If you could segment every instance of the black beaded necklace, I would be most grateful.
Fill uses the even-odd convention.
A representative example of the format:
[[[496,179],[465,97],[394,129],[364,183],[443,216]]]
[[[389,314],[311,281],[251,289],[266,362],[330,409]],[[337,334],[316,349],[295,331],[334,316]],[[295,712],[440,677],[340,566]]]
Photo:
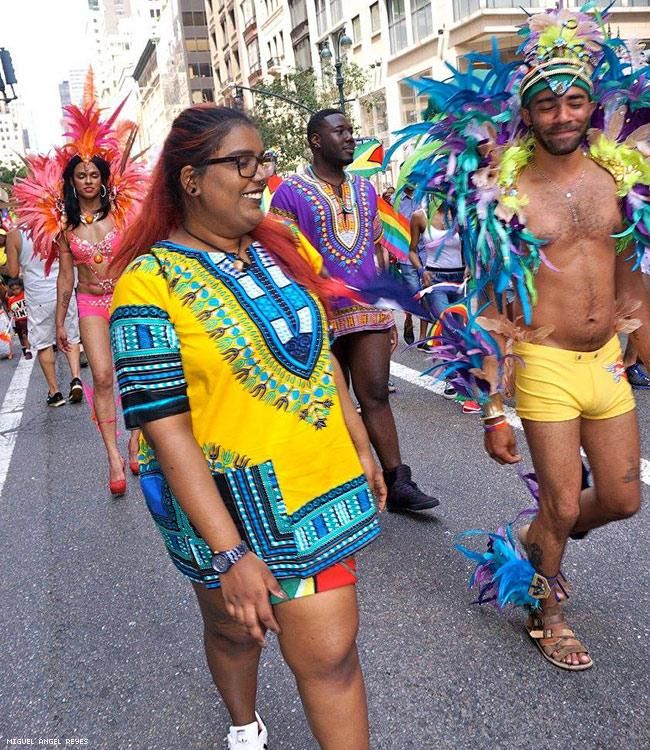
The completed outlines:
[[[239,241],[239,246],[236,252],[225,250],[192,233],[183,224],[182,227],[183,231],[189,236],[212,249],[235,259],[232,261],[235,269],[240,272],[250,267],[251,263],[249,259],[241,256],[242,248],[242,237]]]

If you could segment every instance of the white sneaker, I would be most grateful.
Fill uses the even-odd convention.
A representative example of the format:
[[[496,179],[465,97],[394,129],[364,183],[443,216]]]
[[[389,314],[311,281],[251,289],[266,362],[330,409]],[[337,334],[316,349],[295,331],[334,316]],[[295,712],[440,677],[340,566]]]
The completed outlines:
[[[268,746],[268,733],[266,727],[256,711],[256,721],[244,726],[231,726],[227,738],[228,746],[228,750],[267,750]]]

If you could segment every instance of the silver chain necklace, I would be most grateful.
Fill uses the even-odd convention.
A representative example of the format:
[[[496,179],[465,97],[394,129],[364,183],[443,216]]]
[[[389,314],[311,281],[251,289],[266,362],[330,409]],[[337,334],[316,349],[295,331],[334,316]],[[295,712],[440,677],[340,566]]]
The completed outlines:
[[[577,190],[581,185],[585,177],[586,171],[584,167],[573,184],[569,189],[560,185],[557,181],[552,178],[536,164],[534,164],[535,170],[553,186],[562,193],[564,194],[564,197],[568,199],[567,203],[572,217],[573,223],[577,225],[579,222],[576,207],[572,199],[573,199]]]

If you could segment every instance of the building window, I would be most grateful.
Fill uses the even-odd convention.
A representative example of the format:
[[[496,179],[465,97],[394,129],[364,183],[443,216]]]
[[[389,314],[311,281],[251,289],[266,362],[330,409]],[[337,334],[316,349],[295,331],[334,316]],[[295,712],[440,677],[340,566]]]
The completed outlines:
[[[260,66],[260,61],[259,46],[256,38],[254,41],[246,45],[248,65],[251,73],[259,70]]]
[[[388,140],[389,132],[387,115],[385,89],[360,99],[362,134],[375,137],[381,140]]]
[[[214,93],[212,89],[198,89],[191,92],[192,103],[196,104],[208,102],[214,102]]]
[[[381,26],[380,11],[379,2],[374,2],[370,7],[371,33],[374,34],[380,31]]]
[[[483,4],[480,0],[453,0],[453,13],[454,21],[458,21],[484,8],[492,9],[497,8],[510,8],[515,9],[521,6],[520,0],[484,0]],[[628,5],[642,5],[647,7],[649,0],[628,0]],[[525,5],[529,8],[540,8],[540,0],[529,0]],[[615,5],[621,5],[618,0]]]
[[[405,0],[388,0],[387,6],[390,44],[391,54],[395,54],[406,47],[408,42],[407,33],[407,25],[405,11]]]
[[[255,20],[255,12],[254,5],[252,0],[244,0],[240,6],[241,10],[241,14],[245,29]]]
[[[429,36],[433,33],[433,24],[431,4],[431,0],[412,0],[411,5],[412,30],[413,34],[413,42],[417,43]]]
[[[212,77],[212,69],[210,63],[205,63],[193,62],[188,64],[189,78],[205,77]]]
[[[209,51],[209,44],[207,38],[202,38],[198,39],[185,39],[185,47],[188,52],[203,51]]]
[[[294,46],[294,51],[295,65],[297,70],[306,70],[312,67],[311,49],[309,37],[308,35]]]
[[[403,81],[399,83],[400,105],[402,125],[410,124],[421,120],[421,115],[426,109],[428,105],[428,96],[417,96],[414,88]],[[416,78],[430,74],[430,71],[425,71],[414,76]]]
[[[359,44],[361,41],[361,31],[360,16],[358,15],[352,19],[352,36],[354,44]]]
[[[207,20],[205,12],[201,11],[187,11],[182,13],[182,20],[184,26],[203,26],[207,25]],[[154,14],[154,11],[151,11],[152,18]]]
[[[315,3],[316,14],[317,28],[317,34],[319,37],[323,35],[327,28],[327,24],[326,9],[325,0],[316,0]]]
[[[342,19],[343,13],[342,4],[342,0],[330,0],[330,21],[333,26],[335,24]]]
[[[307,22],[308,18],[306,4],[306,0],[289,0],[289,5],[292,29],[294,29],[303,23]]]

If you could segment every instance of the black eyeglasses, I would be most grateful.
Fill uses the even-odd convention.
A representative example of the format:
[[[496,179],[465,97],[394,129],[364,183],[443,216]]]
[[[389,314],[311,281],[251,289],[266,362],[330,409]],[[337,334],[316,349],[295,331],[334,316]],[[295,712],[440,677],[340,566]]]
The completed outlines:
[[[215,164],[230,163],[236,163],[239,175],[244,178],[249,179],[255,176],[260,165],[265,173],[272,173],[276,164],[276,159],[274,154],[270,152],[266,152],[261,157],[253,154],[245,154],[214,158],[208,159],[199,166],[206,166]]]

